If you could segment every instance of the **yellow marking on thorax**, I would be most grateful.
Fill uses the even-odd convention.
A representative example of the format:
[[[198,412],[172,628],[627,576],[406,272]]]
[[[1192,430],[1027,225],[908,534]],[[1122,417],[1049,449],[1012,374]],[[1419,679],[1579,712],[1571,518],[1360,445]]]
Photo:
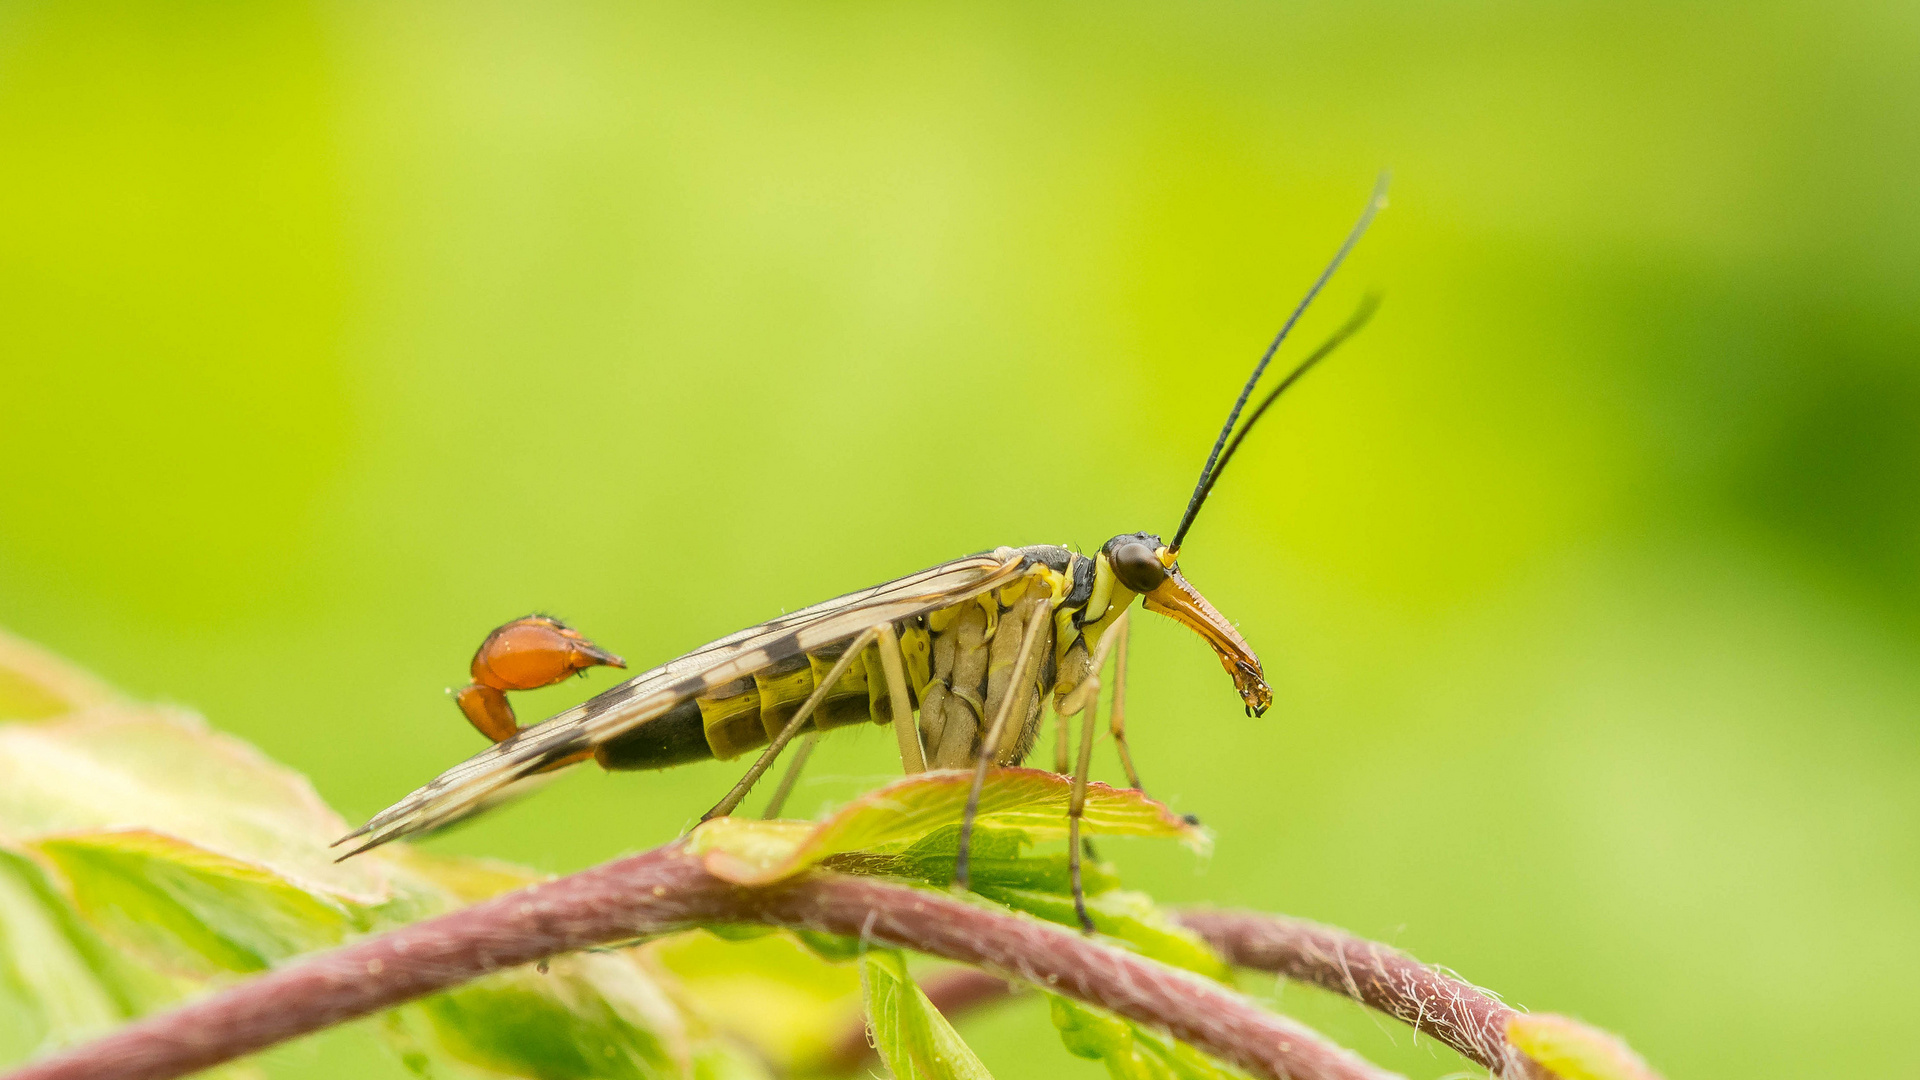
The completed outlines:
[[[1096,554],[1095,581],[1091,596],[1083,612],[1083,625],[1074,631],[1068,623],[1060,622],[1061,636],[1056,641],[1056,663],[1059,674],[1055,687],[1056,703],[1073,690],[1087,673],[1066,662],[1068,653],[1075,643],[1083,641],[1084,647],[1089,653],[1097,649],[1106,632],[1117,618],[1129,607],[1137,595],[1118,581],[1104,554]]]
[[[990,592],[979,597],[972,601],[984,611],[986,618],[986,626],[983,641],[990,643],[994,638],[997,631],[999,622],[1000,604],[995,594]]]
[[[1104,635],[1114,622],[1131,604],[1138,595],[1116,581],[1106,611],[1099,619],[1085,624],[1082,628],[1082,633],[1086,638],[1090,649],[1097,648]]]
[[[925,690],[931,679],[931,640],[928,628],[923,625],[909,625],[899,635],[900,646],[904,655],[907,677],[912,691],[917,700],[924,698]],[[891,723],[891,716],[884,717],[877,712],[874,718],[876,723]],[[884,685],[884,674],[880,680]]]
[[[1068,651],[1081,639],[1082,631],[1072,623],[1076,616],[1083,621],[1096,620],[1107,610],[1116,580],[1103,552],[1093,556],[1095,567],[1095,580],[1087,603],[1077,612],[1056,606],[1054,650],[1056,670],[1063,673],[1067,670],[1064,663]]]
[[[1113,570],[1104,552],[1095,554],[1095,580],[1091,594],[1084,610],[1083,622],[1096,621],[1105,615],[1117,583]]]

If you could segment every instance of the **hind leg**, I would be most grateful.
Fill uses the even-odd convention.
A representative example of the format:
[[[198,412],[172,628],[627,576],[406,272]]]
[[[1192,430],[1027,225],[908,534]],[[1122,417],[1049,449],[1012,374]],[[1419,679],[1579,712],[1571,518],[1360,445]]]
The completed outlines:
[[[731,814],[779,754],[800,731],[802,726],[865,648],[877,638],[880,628],[876,626],[860,631],[824,678],[818,680],[816,687],[800,706],[745,774],[719,803],[702,816],[702,821]]]

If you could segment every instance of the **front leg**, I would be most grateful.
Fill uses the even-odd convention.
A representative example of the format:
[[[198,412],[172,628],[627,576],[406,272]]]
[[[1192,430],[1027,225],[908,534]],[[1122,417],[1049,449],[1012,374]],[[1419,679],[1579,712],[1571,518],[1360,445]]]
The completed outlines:
[[[1145,792],[1135,768],[1125,736],[1125,698],[1127,682],[1127,663],[1130,628],[1126,620],[1120,620],[1110,631],[1120,636],[1115,648],[1114,689],[1110,715],[1110,731],[1125,774],[1132,789]]]
[[[1094,740],[1101,672],[1109,649],[1117,644],[1124,650],[1130,612],[1123,612],[1109,629],[1092,656],[1089,673],[1083,685],[1069,696],[1066,707],[1083,712],[1082,735],[1070,799],[1068,851],[1071,889],[1076,914],[1084,933],[1092,934],[1095,928],[1086,906],[1082,870],[1083,847],[1080,833],[1090,772],[1092,745]],[[1116,682],[1120,682],[1124,670],[1116,663]]]

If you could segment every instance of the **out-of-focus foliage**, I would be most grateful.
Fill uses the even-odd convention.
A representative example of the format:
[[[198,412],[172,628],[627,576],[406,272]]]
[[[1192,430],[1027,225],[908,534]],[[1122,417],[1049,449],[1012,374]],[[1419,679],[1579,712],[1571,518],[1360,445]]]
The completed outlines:
[[[1356,212],[1378,167],[1395,169],[1394,203],[1300,332],[1306,346],[1377,285],[1386,302],[1371,328],[1282,402],[1224,480],[1182,554],[1188,573],[1263,655],[1278,703],[1248,720],[1208,650],[1157,616],[1137,616],[1129,729],[1149,790],[1217,833],[1203,876],[1167,844],[1123,852],[1131,884],[1159,896],[1290,911],[1391,941],[1541,1008],[1619,1029],[1672,1076],[1914,1074],[1920,934],[1920,200],[1920,29],[1911,3],[803,5],[465,5],[400,0],[377,4],[0,4],[0,620],[149,699],[191,703],[302,774],[357,820],[483,745],[442,696],[487,628],[534,608],[559,612],[635,663],[654,663],[757,620],[973,549],[1170,527],[1244,370]],[[735,779],[732,765],[643,776],[580,775],[432,845],[566,871],[676,835]],[[885,731],[827,739],[794,811],[845,801],[897,772]],[[966,1028],[1001,1080],[1057,1080],[1055,1033],[1029,1009]],[[1281,1002],[1416,1078],[1453,1067],[1296,988]],[[517,703],[534,720],[612,682],[600,673]]]
[[[346,827],[302,778],[181,710],[160,710],[90,693],[75,698],[67,667],[0,636],[0,679],[40,706],[35,720],[0,723],[0,1067],[77,1041],[211,987],[336,944],[539,880],[538,875],[478,860],[420,854],[400,846],[336,865],[327,847]],[[689,1080],[713,1047],[670,999],[640,956],[629,952],[558,957],[545,972],[504,972],[394,1011],[373,1024],[400,1052],[396,1060],[421,1076]],[[256,1075],[251,1064],[224,1072]]]

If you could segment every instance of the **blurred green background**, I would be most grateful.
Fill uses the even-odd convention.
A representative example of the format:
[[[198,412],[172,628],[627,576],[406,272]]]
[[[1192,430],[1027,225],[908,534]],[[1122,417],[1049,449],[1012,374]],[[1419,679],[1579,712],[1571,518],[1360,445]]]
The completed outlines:
[[[1920,927],[1920,81],[1920,9],[1911,4],[456,5],[423,3],[66,5],[0,5],[0,620],[143,696],[187,703],[301,770],[356,821],[482,745],[444,697],[488,627],[534,608],[558,612],[633,661],[652,663],[767,616],[982,547],[1169,530],[1244,371],[1390,165],[1394,203],[1303,329],[1304,346],[1375,286],[1387,294],[1376,325],[1288,399],[1239,459],[1187,544],[1186,571],[1264,654],[1278,702],[1250,721],[1210,652],[1178,626],[1148,616],[1136,636],[1133,725],[1148,787],[1219,831],[1215,856],[1114,845],[1130,880],[1164,897],[1288,910],[1391,941],[1506,994],[1620,1031],[1671,1077],[1914,1074]],[[581,775],[434,844],[564,871],[668,839],[726,788],[735,765],[651,775]],[[1098,1075],[1063,1052],[1031,1005],[968,1025],[998,1076]],[[797,809],[811,810],[889,775],[891,737],[876,728],[825,744]],[[1428,1078],[1460,1067],[1406,1032],[1289,992],[1286,998],[1384,1062]],[[400,1066],[339,1038],[278,1055],[293,1073],[398,1076]],[[614,683],[601,672],[519,703],[530,720]]]

